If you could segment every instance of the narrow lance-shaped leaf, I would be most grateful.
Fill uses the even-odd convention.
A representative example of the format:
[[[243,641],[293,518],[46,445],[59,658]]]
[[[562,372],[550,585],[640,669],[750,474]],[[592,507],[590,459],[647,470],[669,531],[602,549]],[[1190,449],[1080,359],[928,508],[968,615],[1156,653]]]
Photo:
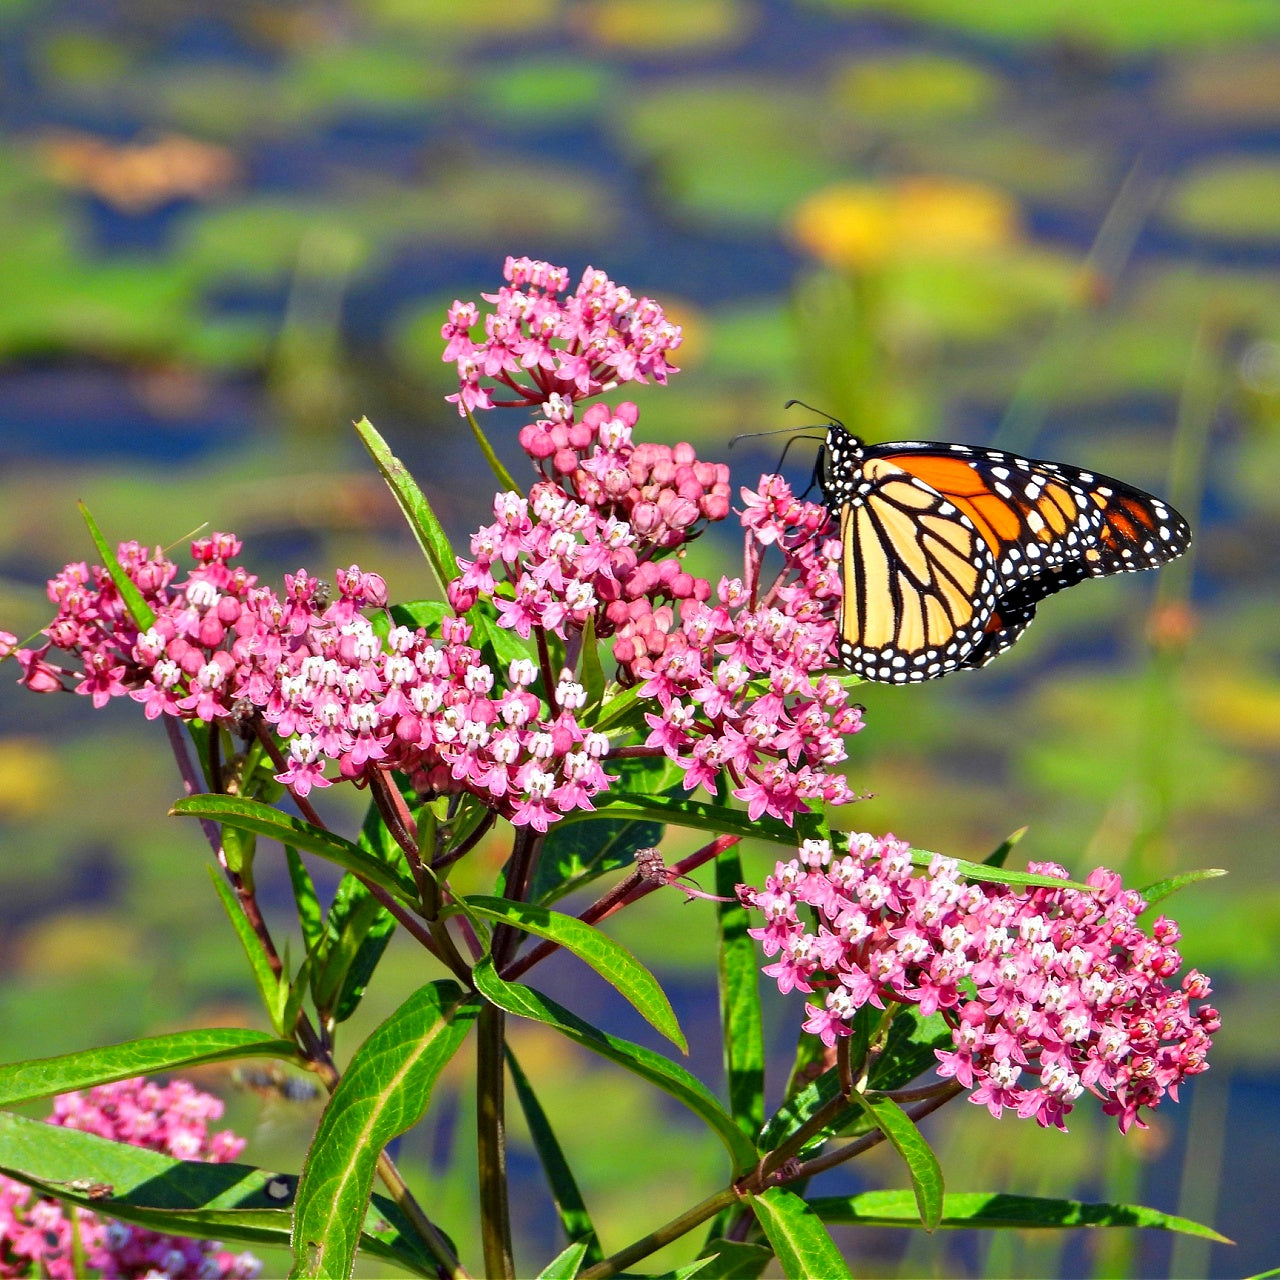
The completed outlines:
[[[681,796],[640,796],[611,791],[593,797],[598,814],[614,818],[631,818],[666,823],[679,827],[710,831],[716,834],[736,834],[745,838],[762,839],[793,848],[803,839],[798,828],[793,829],[777,819],[762,818],[752,821],[745,812]],[[587,811],[574,811],[564,816],[562,823],[587,820],[596,815]]]
[[[915,1124],[896,1102],[882,1095],[855,1093],[852,1098],[863,1106],[907,1165],[922,1224],[928,1232],[936,1228],[941,1218],[943,1195],[943,1176],[938,1160]]]
[[[602,700],[606,684],[603,668],[601,663],[593,613],[588,613],[581,637],[581,653],[579,665],[580,680],[586,692],[585,714],[589,716],[591,709],[599,705]]]
[[[583,1242],[573,1242],[559,1254],[537,1275],[536,1280],[574,1280],[584,1264],[588,1246]]]
[[[20,1103],[142,1075],[158,1073],[201,1064],[251,1057],[269,1057],[295,1061],[297,1054],[292,1042],[246,1028],[210,1028],[178,1032],[47,1058],[27,1060],[0,1066],[0,1106],[10,1107]]]
[[[417,890],[407,867],[390,868],[350,841],[270,806],[250,799],[217,794],[204,794],[183,798],[176,802],[170,811],[173,815],[206,818],[272,838],[331,861],[375,884],[412,906],[417,902]]]
[[[323,938],[324,930],[323,913],[310,875],[297,850],[287,845],[284,850],[304,943],[309,953],[314,950]]]
[[[1008,856],[1027,833],[1028,829],[1025,825],[1012,833],[984,860],[984,865],[997,868],[1003,868]]]
[[[557,943],[592,967],[624,997],[657,1030],[687,1053],[687,1044],[668,999],[656,979],[627,949],[590,924],[576,918],[540,907],[487,896],[471,895],[465,899],[466,907],[476,915],[506,924]]]
[[[295,1178],[241,1164],[181,1161],[158,1152],[20,1116],[5,1114],[0,1115],[0,1173],[33,1189],[39,1195],[53,1197],[106,1216],[169,1235],[220,1240],[225,1244],[289,1246]],[[416,1274],[435,1276],[437,1269],[396,1205],[380,1196],[375,1198],[360,1227],[361,1250]]]
[[[480,1006],[452,981],[441,980],[420,988],[377,1028],[357,1051],[327,1105],[307,1156],[297,1194],[293,1239],[294,1275],[302,1277],[350,1277],[359,1240],[358,1224],[364,1220],[378,1157],[387,1143],[417,1122],[425,1111],[436,1078],[464,1040]]]
[[[538,861],[530,894],[530,901],[546,906],[608,873],[631,864],[637,850],[660,844],[665,829],[662,824],[645,821],[600,818],[592,821],[571,824],[557,823],[550,828]]]
[[[773,1249],[788,1280],[811,1280],[815,1277],[831,1280],[852,1280],[852,1275],[822,1222],[798,1195],[781,1187],[772,1187],[751,1199],[761,1228]]]
[[[1166,1230],[1226,1243],[1231,1242],[1211,1228],[1184,1218],[1142,1206],[1118,1203],[1095,1203],[1001,1193],[947,1193],[943,1198],[942,1212],[937,1226],[942,1229],[1018,1229],[1141,1228]],[[810,1210],[830,1224],[908,1228],[919,1223],[919,1208],[911,1191],[875,1191],[847,1197],[821,1197],[810,1200]]]
[[[527,1124],[550,1188],[562,1229],[567,1239],[583,1246],[578,1259],[591,1265],[602,1260],[604,1256],[594,1227],[579,1188],[549,1121],[531,1084],[508,1045],[506,1049],[507,1065]]]
[[[700,1250],[707,1263],[698,1273],[702,1280],[757,1280],[773,1259],[774,1255],[771,1249],[761,1244],[728,1240],[722,1237],[712,1237]]]
[[[118,591],[136,626],[144,631],[154,624],[156,615],[119,561],[115,551],[109,545],[93,517],[84,503],[79,501],[78,506],[92,539],[106,569]]]
[[[1160,902],[1189,885],[1229,874],[1225,869],[1201,869],[1178,874],[1156,882],[1139,890],[1147,905],[1143,913],[1144,916]]]
[[[579,1044],[654,1084],[690,1109],[709,1126],[729,1151],[736,1173],[744,1172],[755,1165],[759,1154],[712,1093],[690,1072],[651,1050],[606,1033],[584,1021],[536,989],[500,979],[493,967],[491,958],[485,957],[473,968],[473,978],[480,993],[507,1012],[543,1023]]]
[[[277,1034],[283,1035],[287,1032],[283,1024],[283,1007],[287,997],[287,990],[282,992],[283,984],[272,968],[259,938],[248,921],[233,892],[213,866],[209,866],[208,871],[214,888],[246,955],[261,998]]]
[[[456,558],[443,528],[423,493],[404,465],[391,451],[385,441],[366,417],[355,423],[355,429],[373,459],[401,509],[438,582],[442,596],[447,585],[457,574]]]
[[[1036,873],[1012,871],[984,863],[975,863],[960,859],[950,859],[956,864],[959,874],[969,880],[998,883],[1013,886],[1028,886],[1061,889],[1073,889],[1089,892],[1091,887],[1083,882],[1053,877]],[[909,851],[913,866],[926,869],[937,855],[933,851],[913,849]]]
[[[718,958],[719,987],[725,1068],[731,1112],[749,1138],[759,1133],[764,1117],[764,1054],[758,964],[754,943],[748,934],[749,920],[746,910],[736,898],[736,885],[744,879],[737,846],[721,851],[715,862],[716,894],[724,900],[716,904],[720,938]]]
[[[501,462],[488,439],[480,427],[472,411],[467,407],[465,415],[474,436],[488,465],[503,491],[514,492],[523,495],[513,478]]]

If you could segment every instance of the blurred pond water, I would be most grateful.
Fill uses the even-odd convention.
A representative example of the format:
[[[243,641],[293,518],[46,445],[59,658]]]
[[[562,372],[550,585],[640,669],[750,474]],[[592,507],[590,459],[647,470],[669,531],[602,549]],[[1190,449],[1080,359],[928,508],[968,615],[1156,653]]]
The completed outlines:
[[[1194,519],[1195,563],[1141,579],[1092,583],[1050,602],[1019,647],[988,670],[915,689],[867,689],[869,730],[853,743],[852,777],[872,794],[846,821],[962,856],[982,856],[1025,822],[1027,857],[1119,866],[1138,885],[1191,866],[1226,866],[1233,876],[1174,900],[1188,961],[1213,973],[1226,1019],[1211,1073],[1146,1136],[1124,1142],[1079,1111],[1065,1139],[958,1114],[936,1128],[952,1186],[1135,1198],[1211,1220],[1240,1245],[1211,1251],[1160,1241],[948,1241],[946,1268],[963,1274],[1238,1274],[1274,1265],[1273,1235],[1254,1197],[1276,1179],[1277,1026],[1280,902],[1274,870],[1280,707],[1276,542],[1280,503],[1280,6],[1251,0],[1145,5],[741,0],[133,0],[3,0],[0,20],[0,624],[25,634],[46,620],[43,579],[89,549],[73,503],[83,496],[111,536],[180,545],[198,521],[240,532],[262,577],[360,560],[408,598],[426,590],[411,544],[345,425],[366,412],[416,472],[458,543],[487,513],[488,477],[444,395],[439,329],[447,302],[495,288],[507,252],[596,267],[667,304],[688,331],[678,379],[638,394],[643,432],[720,458],[731,434],[787,426],[782,401],[798,395],[875,439],[918,437],[991,443],[1100,468],[1168,495]],[[0,1027],[5,1056],[55,1052],[193,1020],[255,1018],[242,972],[203,885],[198,841],[161,820],[176,787],[160,743],[120,707],[90,718],[79,700],[24,697],[0,687]],[[622,1238],[718,1175],[715,1153],[692,1134],[681,1186],[649,1148],[654,1097],[528,1031],[521,1049],[570,1145],[588,1151],[579,1094],[607,1079],[617,1151],[591,1156],[588,1199]],[[656,932],[685,1025],[710,1017],[711,926],[698,905],[652,903],[615,930],[644,956]],[[443,1177],[442,1152],[468,1143],[464,1103],[403,1144],[466,1240],[465,1184]],[[306,1118],[239,1094],[232,1108],[255,1132],[251,1158],[296,1165]],[[917,1274],[930,1255],[893,1233],[864,1234],[853,1245],[878,1274]],[[421,977],[410,951],[394,949],[365,1029]],[[588,980],[570,1003],[633,1038],[645,1036]],[[738,484],[775,465],[778,442],[752,442],[730,454]],[[736,540],[717,534],[692,550],[698,572],[724,572]],[[799,1010],[771,1000],[780,1082]],[[516,421],[495,413],[494,442],[514,469]],[[480,887],[503,852],[495,845],[460,873]],[[636,1168],[648,1169],[640,1213],[621,1193]],[[888,1158],[861,1174],[877,1186],[901,1181]],[[356,797],[332,797],[335,821],[356,822]],[[277,875],[263,891],[283,911],[288,884]],[[695,1050],[694,1067],[715,1081],[715,1055]],[[787,470],[802,485],[809,462],[798,449]],[[547,1244],[531,1210],[525,1238]]]

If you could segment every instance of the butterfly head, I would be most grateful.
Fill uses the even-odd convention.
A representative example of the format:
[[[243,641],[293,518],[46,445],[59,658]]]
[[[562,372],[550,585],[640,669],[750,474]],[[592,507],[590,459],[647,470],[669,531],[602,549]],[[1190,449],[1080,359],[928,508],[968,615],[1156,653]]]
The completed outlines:
[[[856,486],[864,455],[864,443],[839,423],[832,421],[828,423],[826,437],[819,451],[815,464],[814,478],[828,505],[835,508],[848,500]]]

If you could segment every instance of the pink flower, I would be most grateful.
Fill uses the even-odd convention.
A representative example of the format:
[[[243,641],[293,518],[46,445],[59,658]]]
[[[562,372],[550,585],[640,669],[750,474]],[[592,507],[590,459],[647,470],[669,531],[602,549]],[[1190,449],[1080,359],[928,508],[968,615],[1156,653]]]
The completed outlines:
[[[39,1197],[23,1185],[0,1176],[0,1276],[48,1276],[57,1280],[73,1280],[77,1246],[91,1271],[109,1280],[162,1275],[216,1277],[225,1280],[253,1280],[262,1264],[250,1253],[232,1254],[215,1242],[166,1235],[107,1219],[86,1210]],[[208,1125],[222,1115],[223,1103],[180,1080],[163,1087],[139,1078],[57,1097],[49,1123],[153,1150],[180,1159],[220,1163],[236,1159],[245,1142],[229,1130],[211,1134]]]

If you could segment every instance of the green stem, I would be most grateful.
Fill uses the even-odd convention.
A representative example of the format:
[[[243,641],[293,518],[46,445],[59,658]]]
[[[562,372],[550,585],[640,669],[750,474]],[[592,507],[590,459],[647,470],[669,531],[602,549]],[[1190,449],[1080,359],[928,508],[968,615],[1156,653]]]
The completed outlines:
[[[729,1187],[716,1192],[684,1213],[601,1262],[579,1273],[579,1280],[607,1280],[642,1259],[675,1240],[739,1201],[739,1194],[735,1188]]]
[[[487,1003],[480,1011],[477,1027],[477,1112],[478,1176],[485,1273],[489,1280],[514,1280],[515,1275],[512,1250],[505,1152],[504,1012]]]

